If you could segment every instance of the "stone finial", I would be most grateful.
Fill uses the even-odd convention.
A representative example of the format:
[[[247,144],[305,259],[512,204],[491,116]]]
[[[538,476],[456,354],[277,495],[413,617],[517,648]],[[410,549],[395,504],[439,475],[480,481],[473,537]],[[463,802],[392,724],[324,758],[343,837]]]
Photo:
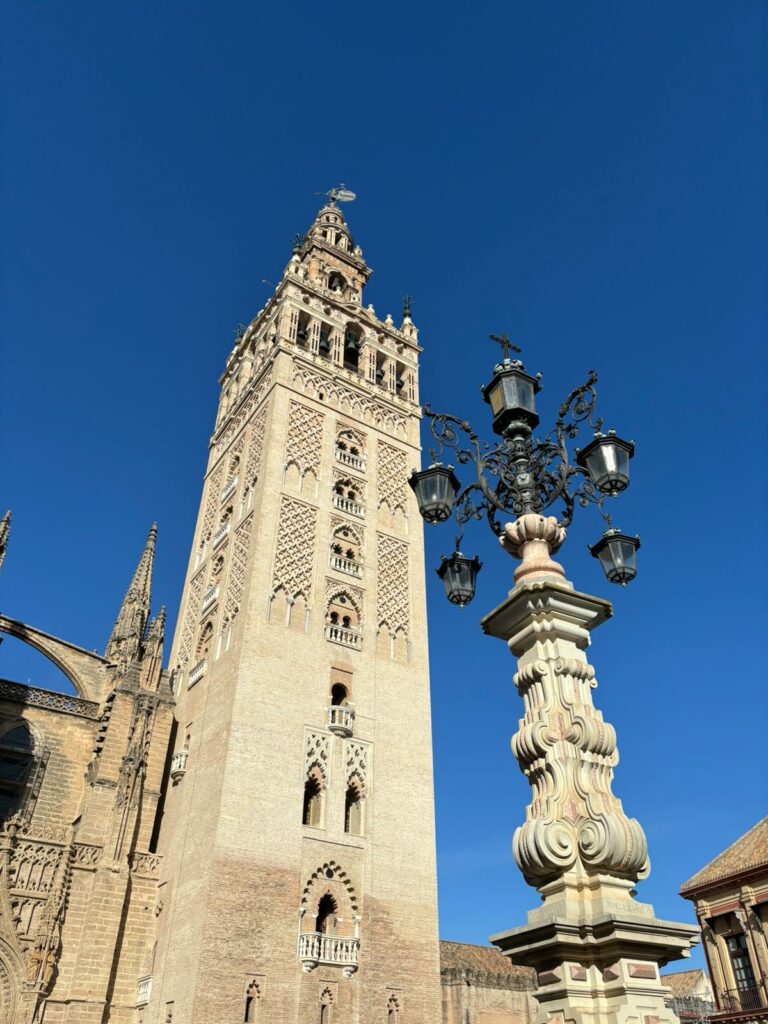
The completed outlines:
[[[0,521],[0,567],[2,564],[7,548],[11,525],[11,521],[12,515],[9,509]]]
[[[515,522],[505,524],[503,534],[500,538],[500,545],[515,558],[521,559],[521,564],[514,572],[515,584],[540,579],[565,579],[564,568],[549,557],[561,546],[566,536],[566,530],[559,525],[555,516],[546,517],[534,512],[520,516]]]

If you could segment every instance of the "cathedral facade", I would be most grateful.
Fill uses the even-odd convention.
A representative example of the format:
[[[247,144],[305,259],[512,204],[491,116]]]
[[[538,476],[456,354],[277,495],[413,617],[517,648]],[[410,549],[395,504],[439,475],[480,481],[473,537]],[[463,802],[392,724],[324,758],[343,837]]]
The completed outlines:
[[[69,675],[78,697],[0,682],[0,1020],[15,1024],[216,1024],[236,1022],[437,1024],[441,1017],[430,717],[422,527],[406,478],[420,464],[417,333],[406,307],[400,327],[363,304],[363,290],[371,273],[337,205],[331,201],[300,240],[271,299],[239,337],[226,365],[169,670],[162,667],[164,613],[150,618],[153,527],[103,657],[7,618],[0,628],[37,647]]]

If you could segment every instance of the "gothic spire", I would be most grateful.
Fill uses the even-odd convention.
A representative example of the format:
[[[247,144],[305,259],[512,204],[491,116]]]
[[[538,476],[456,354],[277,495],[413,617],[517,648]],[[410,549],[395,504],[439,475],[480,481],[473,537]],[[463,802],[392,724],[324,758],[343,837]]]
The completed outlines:
[[[105,651],[105,656],[112,661],[130,661],[138,655],[145,632],[150,610],[152,576],[157,532],[157,526],[154,522],[151,527],[141,556],[128,589],[122,603]]]
[[[1,567],[6,553],[10,531],[12,514],[9,509],[0,521],[0,567]]]

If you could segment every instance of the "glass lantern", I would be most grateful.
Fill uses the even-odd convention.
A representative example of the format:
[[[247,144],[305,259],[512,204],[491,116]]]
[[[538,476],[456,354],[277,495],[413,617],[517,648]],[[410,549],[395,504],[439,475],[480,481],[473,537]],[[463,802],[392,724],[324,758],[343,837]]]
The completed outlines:
[[[593,440],[583,449],[576,452],[576,460],[578,465],[585,470],[600,493],[613,496],[626,489],[629,483],[629,462],[634,453],[634,442],[627,442],[618,437],[615,431],[611,430],[606,434],[596,433]]]
[[[408,481],[416,496],[419,512],[426,522],[435,525],[444,522],[450,517],[460,484],[451,466],[444,466],[440,463],[436,463],[421,471],[413,471]]]
[[[637,564],[636,553],[640,546],[640,540],[639,536],[632,537],[624,534],[618,529],[610,529],[605,532],[597,543],[589,547],[590,553],[598,559],[609,581],[624,586],[636,577],[637,571]]]
[[[539,419],[535,406],[535,395],[540,389],[539,377],[533,377],[526,373],[522,363],[517,360],[510,360],[496,366],[492,381],[482,389],[484,399],[491,407],[493,417],[492,428],[498,434],[503,435],[508,428],[518,426],[528,433],[538,425]]]
[[[460,551],[456,551],[448,558],[442,557],[440,566],[436,571],[443,582],[448,600],[453,604],[463,607],[471,601],[475,595],[476,581],[477,574],[483,565],[475,555],[472,559],[465,558]]]

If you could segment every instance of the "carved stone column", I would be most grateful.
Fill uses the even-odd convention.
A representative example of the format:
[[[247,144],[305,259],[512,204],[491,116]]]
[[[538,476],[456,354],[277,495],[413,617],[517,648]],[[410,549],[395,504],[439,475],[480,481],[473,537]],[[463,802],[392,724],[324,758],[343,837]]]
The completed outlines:
[[[539,891],[543,904],[529,912],[527,924],[491,938],[514,963],[534,967],[537,972],[538,1024],[670,1024],[678,1019],[666,1006],[658,967],[688,954],[698,930],[692,926],[657,920],[652,907],[634,899],[634,885],[649,873],[646,839],[638,821],[627,817],[610,787],[618,757],[615,732],[594,706],[595,671],[585,658],[591,631],[612,616],[610,602],[575,591],[551,556],[566,535],[551,516],[527,515],[506,526],[501,546],[522,559],[510,597],[481,621],[485,632],[504,640],[519,663],[514,681],[526,709],[511,747],[533,790],[524,824],[514,832],[514,857],[527,882]]]

